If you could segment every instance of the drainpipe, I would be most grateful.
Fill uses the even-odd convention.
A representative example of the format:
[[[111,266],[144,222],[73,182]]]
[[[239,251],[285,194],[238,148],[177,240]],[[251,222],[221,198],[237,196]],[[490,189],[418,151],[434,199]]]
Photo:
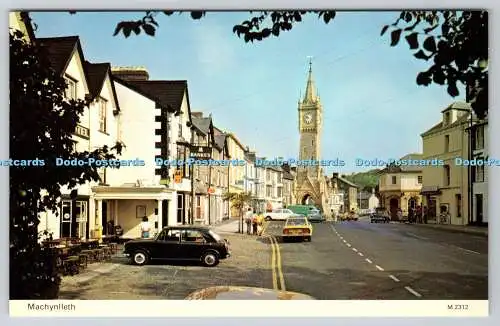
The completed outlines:
[[[473,178],[472,173],[472,166],[469,165],[467,170],[468,178],[467,190],[468,192],[468,224],[470,225],[473,221],[473,215],[472,217],[473,211],[473,186],[472,182]],[[469,120],[468,146],[468,157],[469,163],[472,158],[473,145],[472,142],[473,129],[472,122],[472,112],[471,112]]]

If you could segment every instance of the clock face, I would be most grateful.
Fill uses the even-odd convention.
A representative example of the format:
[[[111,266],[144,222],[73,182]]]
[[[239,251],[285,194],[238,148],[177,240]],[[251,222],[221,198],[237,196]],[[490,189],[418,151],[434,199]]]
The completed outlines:
[[[310,124],[312,122],[313,118],[311,113],[306,113],[304,116],[304,121],[306,124]]]

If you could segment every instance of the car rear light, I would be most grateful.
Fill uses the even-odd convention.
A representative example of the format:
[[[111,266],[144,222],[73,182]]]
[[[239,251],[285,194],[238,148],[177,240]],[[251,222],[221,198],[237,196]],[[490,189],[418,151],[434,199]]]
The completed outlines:
[[[308,229],[303,229],[303,231],[302,229],[303,233],[308,234],[310,233],[310,230]]]
[[[288,234],[289,232],[289,230],[288,229],[284,229],[283,232],[284,234]]]

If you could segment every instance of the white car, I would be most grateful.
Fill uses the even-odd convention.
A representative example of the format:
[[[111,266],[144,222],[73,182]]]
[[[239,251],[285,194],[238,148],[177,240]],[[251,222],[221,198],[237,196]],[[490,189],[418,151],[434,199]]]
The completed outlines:
[[[291,209],[286,209],[280,208],[282,209],[276,209],[271,212],[268,212],[264,214],[265,218],[263,218],[267,221],[276,220],[283,220],[283,221],[290,217],[299,217],[304,215],[297,214],[290,210]]]

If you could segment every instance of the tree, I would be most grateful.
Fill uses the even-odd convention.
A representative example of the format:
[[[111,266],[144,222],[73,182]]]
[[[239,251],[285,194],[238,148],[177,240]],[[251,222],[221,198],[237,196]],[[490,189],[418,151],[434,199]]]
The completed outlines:
[[[240,219],[240,224],[239,228],[240,232],[243,232],[243,211],[244,207],[248,205],[252,200],[252,196],[250,192],[246,192],[238,193],[226,192],[223,197],[223,200],[227,200],[231,202],[231,206],[238,210]]]
[[[488,13],[484,11],[403,11],[393,24],[384,26],[381,31],[381,36],[391,27],[391,46],[397,46],[402,34],[406,34],[405,38],[410,48],[414,53],[415,58],[431,62],[430,67],[425,71],[418,73],[416,80],[417,84],[426,86],[432,84],[447,85],[447,93],[454,98],[460,94],[456,83],[460,83],[466,87],[467,99],[478,118],[486,118],[488,111],[488,66],[489,62],[488,49]]]
[[[59,290],[60,276],[55,265],[55,256],[40,247],[38,230],[39,220],[38,214],[47,210],[57,212],[58,201],[61,196],[61,186],[66,185],[69,190],[88,181],[99,181],[97,166],[55,167],[55,158],[86,160],[90,158],[99,159],[115,159],[114,153],[120,153],[122,145],[118,144],[112,148],[106,147],[89,152],[74,152],[72,136],[83,112],[89,103],[81,100],[66,100],[64,94],[66,87],[64,78],[51,69],[48,59],[42,49],[25,41],[22,32],[11,30],[10,38],[10,158],[17,160],[31,160],[35,158],[45,163],[38,166],[10,166],[10,295],[11,299],[47,299],[56,298]],[[76,196],[78,190],[73,190],[71,195]]]

